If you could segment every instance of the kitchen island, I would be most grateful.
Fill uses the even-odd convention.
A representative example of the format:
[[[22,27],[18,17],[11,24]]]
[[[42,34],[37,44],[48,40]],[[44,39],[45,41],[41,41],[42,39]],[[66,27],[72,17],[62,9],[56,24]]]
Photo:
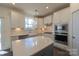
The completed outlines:
[[[53,56],[53,42],[52,38],[45,36],[37,36],[28,38],[25,39],[12,41],[12,46],[13,56]]]

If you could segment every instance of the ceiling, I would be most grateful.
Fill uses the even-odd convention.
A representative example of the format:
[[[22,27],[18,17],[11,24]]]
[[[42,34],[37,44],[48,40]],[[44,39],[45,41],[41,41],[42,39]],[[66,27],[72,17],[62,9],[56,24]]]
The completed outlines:
[[[17,3],[14,5],[13,5],[10,3],[11,4],[7,3],[0,3],[0,5],[6,6],[7,7],[14,8],[20,10],[26,14],[27,15],[33,15],[31,16],[35,15],[35,10],[36,8],[38,12],[38,16],[45,16],[51,13],[53,13],[53,12],[58,10],[69,6],[69,4],[67,3]],[[48,9],[46,9],[46,6],[48,6]]]

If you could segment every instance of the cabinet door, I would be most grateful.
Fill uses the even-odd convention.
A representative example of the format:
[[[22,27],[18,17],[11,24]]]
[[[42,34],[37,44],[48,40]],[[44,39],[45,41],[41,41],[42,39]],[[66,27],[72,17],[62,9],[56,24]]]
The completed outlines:
[[[53,19],[55,24],[67,24],[69,22],[70,18],[70,8],[69,7],[58,11],[54,13],[54,15]]]
[[[70,18],[70,8],[68,8],[70,7],[66,8],[62,10],[61,10],[59,14],[60,14],[60,22],[65,24],[69,22]]]
[[[74,55],[79,55],[79,11],[75,11],[77,12],[73,13],[73,19],[72,24],[73,22],[72,26],[73,24],[72,30],[73,28],[73,51]]]
[[[50,15],[44,18],[44,24],[50,24],[52,21],[52,15]]]
[[[41,28],[44,26],[44,19],[42,18],[38,18],[38,27]]]
[[[13,11],[11,13],[11,26],[12,28],[21,27],[21,28],[24,27],[24,17],[21,13]]]
[[[59,13],[60,12],[55,12],[53,16],[53,22],[54,24],[58,24],[62,22],[60,22],[61,16]]]

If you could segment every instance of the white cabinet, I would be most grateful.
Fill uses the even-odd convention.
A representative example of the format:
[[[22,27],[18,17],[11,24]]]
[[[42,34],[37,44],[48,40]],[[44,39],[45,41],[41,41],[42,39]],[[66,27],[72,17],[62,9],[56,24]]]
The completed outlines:
[[[52,21],[53,16],[51,15],[44,17],[44,24],[50,24]]]
[[[48,32],[52,32],[52,27],[53,19],[53,15],[49,15],[49,16],[44,17],[44,25],[48,25],[46,26],[46,30],[44,31]]]
[[[55,25],[60,24],[69,24],[70,19],[71,20],[70,16],[71,18],[70,14],[71,15],[70,11],[70,7],[66,7],[68,8],[65,8],[54,13],[53,16],[53,25],[52,28],[54,33],[55,29]],[[69,26],[68,25],[68,27],[69,27]],[[68,28],[68,30],[69,30],[69,29]]]
[[[11,28],[21,27],[22,29],[24,26],[24,15],[22,13],[14,11],[11,11]]]
[[[44,18],[38,18],[38,28],[42,28],[44,25]]]
[[[60,24],[68,24],[68,32],[69,30],[69,22],[71,19],[70,15],[71,15],[70,11],[70,7],[66,7],[68,8],[65,8],[56,12],[54,12],[53,17],[53,26],[52,27],[53,31],[53,35],[55,35],[55,31],[54,33],[55,29],[55,25]],[[68,37],[68,45],[66,45],[66,46],[60,43],[56,42],[55,41],[56,46],[62,48],[63,50],[63,48],[69,51],[70,49],[69,45],[70,45],[69,41],[70,42],[69,36]],[[68,34],[69,35],[69,31]],[[58,44],[57,45],[57,43],[58,43]]]
[[[67,24],[69,22],[70,18],[70,7],[66,7],[68,8],[65,8],[54,13],[53,17],[53,21],[55,22],[52,23],[57,24]]]
[[[57,12],[55,12],[53,16],[53,23],[56,24],[61,23],[60,20],[60,14]]]

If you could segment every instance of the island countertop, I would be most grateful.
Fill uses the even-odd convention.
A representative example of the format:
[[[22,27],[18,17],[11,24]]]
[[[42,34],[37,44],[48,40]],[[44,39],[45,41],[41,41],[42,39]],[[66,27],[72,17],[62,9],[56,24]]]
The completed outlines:
[[[28,38],[25,39],[12,41],[12,44],[13,56],[29,56],[34,54],[40,51],[46,47],[52,44],[53,42],[52,38],[45,36],[37,36]]]

